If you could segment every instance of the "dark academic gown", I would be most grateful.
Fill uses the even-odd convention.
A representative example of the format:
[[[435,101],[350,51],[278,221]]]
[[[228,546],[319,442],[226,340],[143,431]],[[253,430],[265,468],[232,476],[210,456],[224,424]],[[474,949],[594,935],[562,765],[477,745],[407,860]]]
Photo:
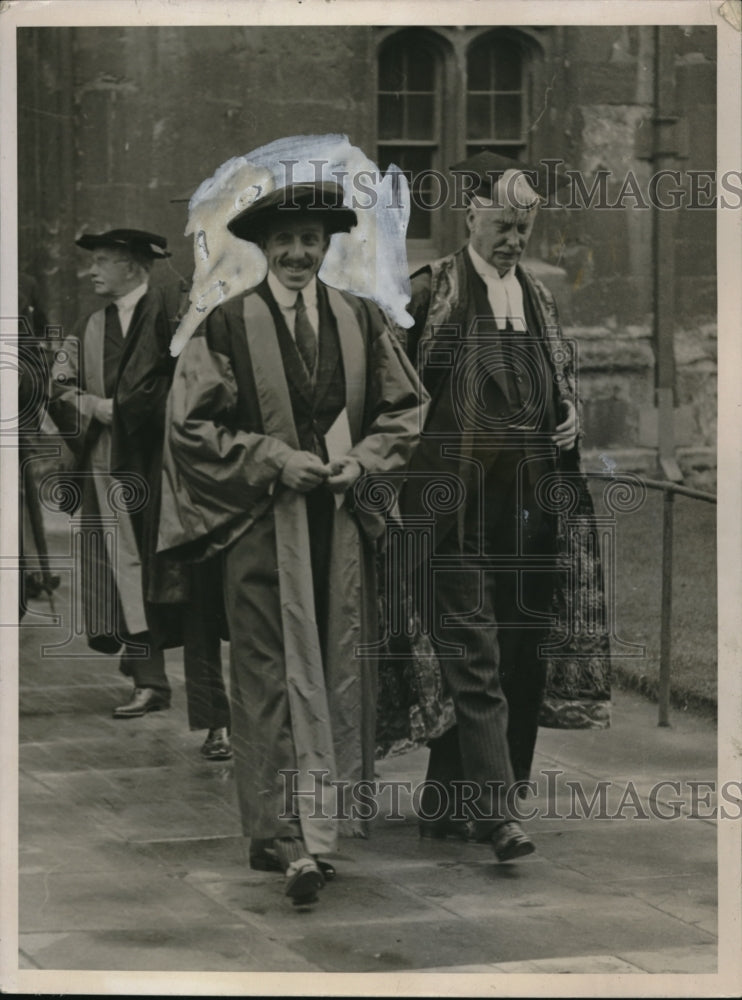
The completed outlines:
[[[122,346],[114,390],[114,407],[111,440],[111,474],[122,484],[124,500],[131,499],[129,512],[142,564],[142,583],[147,619],[152,642],[158,649],[182,645],[182,602],[187,596],[188,581],[183,577],[180,565],[173,567],[156,559],[157,528],[161,498],[162,443],[164,438],[166,400],[176,364],[168,350],[174,327],[170,318],[172,295],[159,288],[150,290],[136,306],[129,330]],[[146,483],[147,498],[142,502],[133,483]]]
[[[311,853],[333,851],[337,832],[335,780],[355,781],[373,774],[375,663],[362,647],[373,640],[377,624],[374,546],[385,530],[385,516],[358,502],[358,488],[339,505],[324,487],[303,495],[280,484],[281,469],[296,448],[323,455],[325,431],[345,407],[354,456],[367,476],[403,470],[416,443],[424,394],[413,370],[372,303],[317,283],[320,321],[318,371],[313,385],[266,283],[214,310],[184,349],[177,366],[169,403],[169,435],[165,445],[160,548],[195,558],[223,552],[226,607],[230,636],[232,714],[238,792],[245,835],[262,839],[301,833]]]
[[[94,312],[74,329],[57,352],[52,372],[52,393],[49,411],[75,456],[75,466],[67,480],[65,510],[71,514],[79,509],[82,547],[80,562],[83,623],[91,648],[104,653],[116,653],[124,646],[121,671],[133,677],[135,685],[169,691],[162,655],[151,642],[143,594],[139,520],[134,521],[150,502],[150,489],[145,477],[131,473],[112,477],[112,429],[95,418],[96,397],[113,398],[128,336],[133,344],[158,327],[162,305],[160,293],[150,288],[135,306],[126,339],[122,335],[114,304]],[[145,647],[138,652],[130,647],[132,641]]]
[[[580,615],[603,604],[599,558],[590,542],[592,507],[576,449],[558,455],[548,438],[562,418],[564,400],[576,402],[568,349],[563,341],[552,295],[524,267],[515,271],[523,291],[527,333],[497,333],[485,287],[464,249],[413,276],[411,312],[416,322],[408,340],[410,357],[417,362],[431,401],[421,445],[412,460],[409,481],[401,499],[402,515],[419,513],[426,487],[435,482],[460,490],[460,501],[441,505],[434,512],[434,553],[462,558],[462,568],[473,564],[480,553],[514,557],[513,569],[495,574],[487,622],[476,617],[482,579],[474,572],[463,573],[457,585],[447,588],[440,577],[437,612],[469,615],[469,622],[446,630],[445,642],[464,644],[464,659],[450,656],[445,647],[439,656],[456,702],[467,764],[464,778],[512,780],[509,756],[516,779],[528,778],[539,716],[546,704],[551,725],[601,728],[609,723],[608,639],[585,627]],[[544,483],[553,490],[565,483],[577,496],[571,525],[545,500]],[[440,758],[455,761],[459,753],[454,732]],[[560,657],[538,654],[539,643],[562,647]],[[544,616],[559,617],[556,627],[538,624]],[[573,559],[574,576],[566,573],[565,559]],[[461,760],[446,777],[460,777]],[[491,734],[506,730],[507,744]],[[567,553],[569,538],[579,545]]]
[[[221,567],[214,561],[202,565],[195,575],[188,565],[156,554],[161,501],[162,456],[167,398],[176,364],[168,349],[182,309],[183,289],[175,284],[155,290],[161,305],[152,310],[151,322],[134,323],[126,338],[119,366],[114,400],[111,471],[125,486],[133,474],[148,483],[148,501],[143,505],[133,504],[130,514],[141,557],[145,609],[151,641],[159,649],[183,646],[188,714],[190,729],[209,729],[229,726],[229,709],[221,671],[220,638],[227,638],[221,588]]]

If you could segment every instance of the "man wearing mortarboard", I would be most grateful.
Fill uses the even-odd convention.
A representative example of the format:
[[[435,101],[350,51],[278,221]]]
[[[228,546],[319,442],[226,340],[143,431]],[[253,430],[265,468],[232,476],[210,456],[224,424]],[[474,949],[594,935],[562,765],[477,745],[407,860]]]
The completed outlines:
[[[312,903],[333,869],[316,857],[334,850],[338,830],[337,785],[373,778],[375,683],[372,664],[358,649],[373,638],[376,623],[375,544],[385,528],[384,518],[355,510],[353,488],[361,476],[404,469],[417,439],[423,390],[379,309],[371,301],[326,285],[317,277],[333,236],[357,225],[357,213],[343,204],[343,189],[334,183],[293,184],[264,194],[225,224],[234,236],[260,246],[269,267],[265,281],[215,308],[186,345],[178,361],[170,398],[169,435],[165,451],[160,549],[194,559],[222,552],[226,611],[230,637],[231,699],[236,782],[244,834],[250,838],[250,864],[256,868],[284,870],[286,893],[295,904]],[[361,835],[363,826],[351,818],[347,832]]]
[[[173,304],[167,287],[152,288],[149,279],[153,263],[169,257],[166,238],[143,230],[119,229],[100,234],[84,234],[76,243],[92,254],[91,276],[95,293],[112,301],[82,321],[58,351],[52,378],[53,393],[49,411],[73,450],[81,480],[81,506],[84,555],[80,566],[82,607],[89,645],[100,652],[115,653],[124,647],[119,669],[135,683],[130,701],[114,709],[115,719],[135,718],[170,706],[170,687],[165,673],[163,649],[189,642],[188,622],[201,633],[209,623],[187,611],[188,581],[155,558],[165,403],[174,365],[169,353]],[[215,728],[229,725],[228,705],[221,676],[218,630],[210,660],[202,654],[209,637],[199,634],[186,650],[186,685],[191,728]],[[229,756],[228,740],[220,739],[219,757]]]
[[[602,584],[598,557],[588,540],[593,510],[577,453],[578,423],[574,380],[552,293],[520,262],[549,180],[545,171],[484,151],[451,168],[463,182],[469,238],[465,247],[413,274],[410,311],[416,323],[408,338],[408,351],[432,400],[401,503],[403,514],[418,515],[426,486],[445,476],[460,486],[462,501],[436,513],[434,554],[450,561],[450,570],[439,563],[434,575],[433,613],[441,668],[453,698],[458,725],[429,743],[431,752],[420,817],[420,834],[443,837],[449,834],[491,841],[498,860],[510,860],[533,852],[533,842],[518,822],[518,785],[529,778],[547,677],[555,663],[562,682],[563,710],[557,725],[605,727],[609,693],[607,639],[600,629],[585,629],[585,600],[596,621],[602,621]],[[563,558],[564,526],[551,500],[566,482],[577,498],[574,510],[587,534],[574,533],[579,550],[572,577],[555,571]],[[469,806],[462,809],[456,782],[473,783]],[[568,656],[551,664],[545,647],[547,638]],[[560,632],[549,632],[550,615],[560,614]]]

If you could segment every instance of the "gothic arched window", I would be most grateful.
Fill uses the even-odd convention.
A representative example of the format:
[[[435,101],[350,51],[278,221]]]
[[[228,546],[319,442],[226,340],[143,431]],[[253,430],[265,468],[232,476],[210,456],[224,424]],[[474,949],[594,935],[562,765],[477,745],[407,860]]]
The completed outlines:
[[[518,159],[526,155],[528,122],[529,88],[527,65],[522,45],[511,36],[494,33],[485,35],[472,43],[467,52],[466,111],[466,132],[467,154],[487,150]]]
[[[413,193],[408,238],[419,240],[431,239],[431,213],[423,207],[435,201],[433,170],[439,168],[441,93],[440,57],[423,32],[412,31],[400,32],[382,45],[379,55],[378,70],[378,150],[380,168],[384,170],[393,162],[407,174]]]

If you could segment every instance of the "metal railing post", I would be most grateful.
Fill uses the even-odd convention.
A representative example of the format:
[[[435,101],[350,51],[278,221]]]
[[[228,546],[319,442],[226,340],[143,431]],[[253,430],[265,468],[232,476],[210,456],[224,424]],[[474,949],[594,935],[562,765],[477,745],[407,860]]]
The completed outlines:
[[[676,494],[716,505],[717,499],[714,494],[681,485],[674,482],[650,479],[642,476],[632,476],[631,480],[637,480],[650,489],[662,491],[663,495],[662,558],[660,658],[659,669],[658,702],[658,726],[669,728],[670,683],[672,648],[672,597],[674,501]],[[609,473],[588,472],[588,476],[593,479],[604,480],[608,479],[621,480],[622,476]]]
[[[673,550],[674,493],[671,489],[663,492],[662,562],[661,621],[659,680],[658,700],[659,704],[658,717],[658,726],[665,727],[669,726],[670,681],[672,645],[672,596],[673,576],[672,572]]]

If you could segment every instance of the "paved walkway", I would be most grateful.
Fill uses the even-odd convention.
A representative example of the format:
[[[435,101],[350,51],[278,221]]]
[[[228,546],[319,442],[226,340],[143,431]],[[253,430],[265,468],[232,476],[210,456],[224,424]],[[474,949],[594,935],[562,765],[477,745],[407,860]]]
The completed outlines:
[[[616,692],[614,726],[609,732],[542,731],[537,748],[538,796],[527,801],[540,812],[529,824],[539,852],[520,862],[498,866],[486,846],[419,840],[408,794],[400,797],[402,818],[375,822],[369,841],[343,839],[335,859],[339,874],[310,913],[294,909],[284,895],[281,876],[250,871],[239,828],[231,764],[208,763],[197,753],[204,734],[188,733],[180,652],[167,656],[174,695],[172,710],[136,720],[113,721],[110,710],[129,694],[113,659],[89,658],[80,638],[64,650],[66,657],[40,656],[40,647],[61,642],[65,627],[39,627],[40,617],[30,616],[22,635],[20,785],[20,969],[336,972],[656,972],[711,973],[716,971],[716,828],[710,819],[690,818],[688,780],[714,780],[717,735],[711,722],[675,712],[670,730],[656,727],[656,707],[633,695]],[[424,777],[425,750],[379,762],[379,777],[416,783]],[[604,817],[570,818],[570,782],[578,782],[588,800],[606,779]],[[680,796],[667,786],[652,800],[652,787],[662,778],[682,782]],[[680,818],[664,821],[652,813],[672,813],[672,799],[685,799]],[[69,603],[64,584],[57,600],[63,615]],[[557,797],[548,794],[547,781],[556,782]]]

